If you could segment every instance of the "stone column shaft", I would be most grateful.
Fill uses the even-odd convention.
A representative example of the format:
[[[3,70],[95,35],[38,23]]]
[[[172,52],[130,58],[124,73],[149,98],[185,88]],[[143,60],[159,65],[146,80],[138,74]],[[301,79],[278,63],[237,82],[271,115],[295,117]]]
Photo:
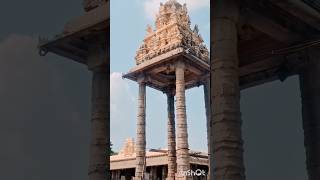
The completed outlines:
[[[109,85],[109,73],[106,67],[103,66],[93,69],[92,90],[92,106],[91,129],[91,140],[89,166],[89,170],[88,174],[89,176],[89,180],[103,180],[110,179],[107,163],[109,164],[109,156],[108,154],[110,146],[109,131],[109,103],[108,99],[109,95],[108,89]]]
[[[185,91],[185,78],[184,76],[185,66],[182,62],[178,62],[176,65],[176,103],[177,131],[177,167],[178,179],[187,179],[187,177],[181,177],[180,178],[179,173],[184,172],[190,169],[190,165],[189,161],[190,157],[189,152],[188,138],[187,121],[186,112]]]
[[[112,180],[118,180],[122,177],[120,177],[121,173],[120,170],[113,170],[112,173]]]
[[[136,180],[140,180],[145,176],[143,176],[145,171],[146,145],[146,129],[145,124],[146,126],[145,114],[146,108],[145,110],[146,102],[146,86],[144,82],[139,82],[139,86],[138,107],[137,122],[136,137],[136,165],[135,176]]]
[[[213,14],[212,21],[213,25],[211,37],[212,37],[211,52],[215,52],[211,54],[211,94],[212,104],[211,108],[212,124],[212,136],[213,144],[212,144],[214,155],[214,180],[245,180],[245,172],[243,156],[243,144],[241,128],[240,98],[239,77],[237,30],[237,24],[239,16],[239,5],[237,0],[217,0],[213,2]]]
[[[168,172],[166,166],[162,166],[162,176],[161,180],[165,180],[168,178],[166,178],[168,174]]]
[[[151,166],[150,169],[150,180],[153,179],[157,179],[157,166]]]
[[[309,180],[320,180],[320,83],[319,79],[320,75],[320,48],[314,48],[309,50],[309,54],[310,62],[300,74],[300,86],[301,90],[302,110],[303,123],[304,135],[304,141],[306,156],[306,161]]]
[[[208,167],[209,165],[208,173],[207,178],[208,176],[208,180],[213,180],[213,159],[214,161],[213,154],[214,154],[213,151],[212,143],[213,145],[212,138],[212,129],[211,125],[212,125],[211,121],[211,117],[210,98],[210,79],[207,79],[204,83],[204,87],[203,85],[204,91],[204,97],[206,113],[207,129],[207,135],[208,153]]]
[[[167,95],[168,111],[168,154],[168,180],[174,180],[174,179],[176,172],[176,144],[175,125],[175,117],[174,100],[174,96],[172,93],[168,93]]]

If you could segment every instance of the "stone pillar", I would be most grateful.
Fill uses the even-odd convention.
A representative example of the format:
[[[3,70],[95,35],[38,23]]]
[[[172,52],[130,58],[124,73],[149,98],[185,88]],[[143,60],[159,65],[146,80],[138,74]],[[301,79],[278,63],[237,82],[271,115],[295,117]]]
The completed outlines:
[[[126,175],[128,176],[125,176],[125,180],[132,180],[132,177],[130,175]]]
[[[92,107],[91,130],[91,141],[89,163],[89,170],[88,174],[89,176],[89,180],[103,180],[110,179],[107,163],[109,164],[109,150],[110,146],[109,131],[109,99],[108,101],[109,95],[108,89],[109,85],[109,72],[106,66],[97,67],[92,69],[93,73],[92,86]]]
[[[162,176],[161,174],[162,177],[161,180],[165,180],[168,178],[166,178],[168,175],[167,167],[165,166],[161,166],[162,168],[161,167],[162,173],[161,171]],[[173,180],[174,180],[174,179],[173,178]]]
[[[306,156],[306,161],[309,180],[320,180],[320,82],[318,78],[320,77],[320,48],[314,48],[309,50],[309,55],[310,61],[302,71],[300,74],[300,84],[301,92],[302,108],[302,112],[304,135],[304,141]]]
[[[116,178],[116,170],[110,172],[111,174],[111,180],[115,180]]]
[[[146,123],[145,119],[146,117],[145,113],[146,109],[145,110],[146,102],[146,86],[144,81],[140,80],[138,81],[139,85],[138,108],[137,120],[136,139],[136,160],[135,179],[137,180],[141,180],[144,176],[146,159],[146,136],[145,131],[146,133],[146,126],[145,128]]]
[[[155,180],[157,179],[157,166],[151,166],[150,169],[150,180],[156,179]]]
[[[176,172],[176,144],[175,125],[175,118],[174,99],[174,93],[171,91],[170,90],[167,94],[168,114],[168,157],[168,174],[167,179],[170,180],[174,180],[174,179]]]
[[[185,92],[185,76],[184,78],[185,67],[184,63],[180,61],[176,65],[175,69],[176,77],[176,110],[177,116],[176,114],[177,120],[177,174],[178,174],[177,179],[187,179],[187,177],[180,176],[180,174],[179,173],[184,172],[190,169],[190,165],[189,161],[190,157],[189,152],[188,138],[187,123],[186,111]]]
[[[121,174],[120,170],[113,170],[112,173],[112,180],[119,180],[121,177],[120,178]]]
[[[210,98],[210,79],[208,78],[209,79],[205,80],[203,88],[204,88],[204,97],[206,113],[207,129],[207,135],[208,153],[208,165],[209,167],[207,176],[208,176],[207,180],[213,180],[213,159],[214,161],[213,154],[212,142],[211,138],[212,134],[212,129],[211,125],[212,125],[211,121],[211,117]]]
[[[245,180],[245,172],[243,156],[243,144],[241,128],[240,98],[239,77],[237,30],[237,26],[239,15],[239,1],[235,0],[217,0],[213,2],[212,25],[213,23],[211,38],[212,36],[211,53],[211,67],[211,94],[212,104],[211,109],[212,115],[212,136],[213,144],[209,147],[213,147],[214,155],[214,180]]]

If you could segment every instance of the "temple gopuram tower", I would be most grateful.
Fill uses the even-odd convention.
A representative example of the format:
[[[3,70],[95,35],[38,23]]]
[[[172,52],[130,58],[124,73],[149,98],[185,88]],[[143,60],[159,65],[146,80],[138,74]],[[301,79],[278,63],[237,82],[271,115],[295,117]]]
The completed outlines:
[[[85,14],[70,21],[66,24],[62,33],[49,40],[41,38],[39,43],[40,55],[43,56],[50,52],[51,52],[87,66],[94,76],[92,76],[91,113],[91,138],[88,173],[89,180],[110,180],[109,166],[110,146],[110,138],[109,99],[109,65],[109,61],[110,23],[109,0],[83,0],[83,7],[85,11]]]
[[[155,30],[150,26],[147,27],[147,34],[135,57],[136,65],[123,77],[136,81],[139,85],[136,145],[136,161],[135,178],[140,180],[143,179],[146,165],[146,90],[147,86],[160,91],[167,95],[168,111],[168,172],[167,179],[171,180],[176,179],[189,179],[192,177],[187,177],[181,174],[190,169],[188,135],[185,96],[185,90],[204,85],[207,112],[209,112],[208,102],[209,75],[210,71],[209,64],[209,52],[205,45],[201,36],[197,25],[192,29],[190,20],[188,13],[186,4],[182,5],[175,0],[170,0],[165,3],[160,5],[159,13],[157,14],[155,24]]]

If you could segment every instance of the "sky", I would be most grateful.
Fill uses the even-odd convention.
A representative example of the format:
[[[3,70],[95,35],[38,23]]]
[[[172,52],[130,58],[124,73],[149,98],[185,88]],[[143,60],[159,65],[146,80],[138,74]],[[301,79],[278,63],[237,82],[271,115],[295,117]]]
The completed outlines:
[[[0,121],[0,179],[11,180],[87,180],[88,152],[90,133],[90,104],[91,74],[86,67],[61,57],[51,54],[41,58],[37,51],[38,35],[51,37],[61,32],[65,23],[69,20],[83,13],[80,0],[37,0],[21,1],[13,0],[1,3],[0,10]],[[276,81],[242,91],[241,96],[241,108],[243,123],[243,132],[247,180],[281,180],[285,179],[296,180],[306,180],[305,159],[303,144],[303,138],[299,84],[297,76],[288,79],[284,82]],[[122,80],[121,74],[127,72],[134,64],[134,55],[144,36],[147,24],[153,24],[153,13],[159,4],[158,0],[113,0],[111,4],[111,101],[111,136],[116,152],[120,148],[125,138],[135,136],[137,84],[128,80]],[[147,148],[166,147],[166,99],[164,95],[149,88],[147,88]],[[200,150],[206,150],[206,138],[204,104],[202,88],[195,88],[187,92],[187,104],[189,131],[189,140],[191,149]],[[209,41],[209,14],[208,1],[186,0],[190,11],[191,20],[193,24],[199,24],[200,32],[204,38],[207,45]]]

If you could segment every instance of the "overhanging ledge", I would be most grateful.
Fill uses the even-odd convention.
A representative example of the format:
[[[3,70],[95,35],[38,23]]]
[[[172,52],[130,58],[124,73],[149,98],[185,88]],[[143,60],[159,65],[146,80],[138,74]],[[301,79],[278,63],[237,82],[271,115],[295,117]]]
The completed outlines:
[[[92,39],[98,36],[107,41],[108,33],[109,33],[110,19],[109,7],[110,3],[108,2],[95,9],[84,14],[84,15],[74,19],[67,23],[64,29],[63,33],[56,36],[51,40],[39,38],[39,44],[38,46],[40,55],[43,56],[50,52],[51,52],[83,64],[87,64],[87,59],[89,51],[88,45],[92,44]]]
[[[146,85],[160,91],[165,92],[167,87],[175,84],[174,65],[175,61],[183,61],[186,65],[186,75],[185,79],[186,83],[186,88],[188,89],[197,86],[201,85],[204,80],[209,76],[210,71],[210,67],[208,63],[187,52],[181,47],[175,49],[151,59],[144,62],[131,69],[127,74],[123,75],[123,79],[124,77],[133,81],[138,81],[138,77],[142,74],[146,75],[147,79],[146,81]]]

